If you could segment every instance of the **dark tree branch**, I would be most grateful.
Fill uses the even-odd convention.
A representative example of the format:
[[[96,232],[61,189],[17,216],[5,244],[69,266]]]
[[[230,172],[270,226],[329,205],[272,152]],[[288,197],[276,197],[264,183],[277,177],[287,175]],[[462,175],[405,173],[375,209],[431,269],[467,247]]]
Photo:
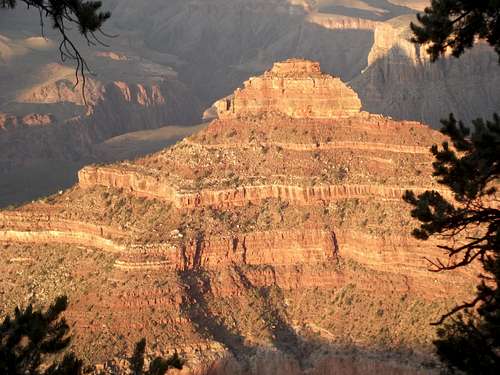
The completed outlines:
[[[75,71],[75,88],[82,82],[81,92],[84,103],[87,104],[85,93],[86,79],[86,74],[92,74],[85,59],[69,36],[67,32],[71,30],[69,25],[76,25],[80,34],[83,36],[89,46],[95,46],[98,44],[104,46],[108,46],[96,37],[94,33],[99,32],[104,36],[108,35],[101,31],[101,26],[110,16],[110,12],[100,12],[99,10],[103,4],[99,1],[69,0],[18,0],[26,5],[28,9],[33,8],[38,10],[40,17],[40,24],[42,36],[44,35],[44,18],[51,19],[53,28],[58,31],[62,39],[59,45],[59,51],[61,59],[64,63],[67,59],[73,60],[76,66]],[[0,0],[0,8],[13,8],[17,5],[17,0]]]
[[[445,325],[438,330],[438,338],[435,342],[438,354],[451,369],[461,369],[468,373],[490,373],[492,368],[500,368],[500,326],[496,322],[500,321],[500,210],[498,204],[497,189],[500,179],[500,116],[494,115],[492,121],[477,120],[473,122],[474,129],[472,133],[461,123],[450,116],[449,120],[443,121],[443,132],[451,138],[453,149],[445,142],[440,149],[436,144],[431,150],[436,160],[433,164],[434,171],[433,175],[439,178],[438,182],[447,187],[454,195],[454,200],[450,201],[434,191],[428,191],[418,196],[411,192],[405,192],[404,200],[413,206],[411,215],[420,222],[420,226],[413,231],[414,236],[422,240],[435,236],[450,242],[438,246],[448,257],[447,261],[425,258],[430,265],[429,270],[433,272],[449,271],[465,267],[478,262],[482,265],[484,271],[474,299],[456,306],[431,325]],[[465,318],[459,312],[466,311]],[[450,318],[452,323],[445,323]]]
[[[445,314],[440,317],[440,319],[435,322],[432,322],[431,325],[438,326],[436,325],[441,325],[446,319],[460,311],[467,309],[473,308],[482,300],[481,296],[477,296],[473,301],[469,302],[464,302],[464,303],[453,308],[452,310]]]

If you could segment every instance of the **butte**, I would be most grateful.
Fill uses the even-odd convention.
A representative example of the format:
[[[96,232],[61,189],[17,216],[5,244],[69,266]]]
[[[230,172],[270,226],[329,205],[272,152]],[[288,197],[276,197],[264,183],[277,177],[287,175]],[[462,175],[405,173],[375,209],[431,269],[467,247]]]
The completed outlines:
[[[322,73],[318,63],[294,59],[275,64],[271,70],[249,80],[234,94],[215,103],[210,112],[216,118],[201,131],[160,152],[132,161],[84,167],[78,174],[79,183],[67,191],[0,213],[2,313],[30,302],[46,306],[56,295],[67,294],[71,303],[66,316],[73,325],[75,350],[90,363],[107,363],[115,357],[114,366],[130,353],[134,342],[145,336],[152,351],[164,355],[176,348],[188,361],[186,372],[220,367],[218,374],[241,373],[278,374],[301,374],[303,369],[326,366],[332,353],[355,347],[369,353],[392,352],[430,354],[435,329],[428,323],[472,292],[476,281],[471,273],[430,274],[425,259],[441,256],[434,241],[419,242],[410,236],[415,225],[401,196],[408,189],[418,192],[442,189],[432,176],[430,145],[444,141],[443,135],[418,122],[394,120],[362,111],[358,95],[339,79]],[[248,372],[237,363],[251,363]],[[324,374],[319,370],[310,370],[309,374]]]

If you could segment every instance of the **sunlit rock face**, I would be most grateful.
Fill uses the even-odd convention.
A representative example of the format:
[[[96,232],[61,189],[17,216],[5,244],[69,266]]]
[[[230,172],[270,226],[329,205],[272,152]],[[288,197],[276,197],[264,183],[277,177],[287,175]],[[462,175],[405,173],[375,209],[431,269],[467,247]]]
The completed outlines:
[[[118,36],[104,41],[111,47],[78,45],[95,75],[88,74],[86,107],[79,87],[75,88],[75,67],[70,60],[64,63],[59,59],[57,34],[46,28],[46,39],[40,36],[38,12],[21,7],[0,13],[0,112],[17,122],[17,129],[0,132],[0,148],[5,151],[0,157],[0,179],[9,182],[0,186],[0,206],[33,198],[42,195],[35,181],[24,182],[36,171],[49,170],[57,162],[61,171],[69,166],[73,183],[77,167],[92,161],[103,161],[95,150],[105,140],[128,132],[168,126],[198,123],[202,121],[201,113],[215,101],[232,93],[241,83],[272,68],[273,62],[290,58],[303,58],[320,61],[323,72],[340,78],[356,91],[367,112],[383,114],[401,120],[417,120],[440,128],[440,119],[452,112],[467,123],[479,116],[491,116],[498,106],[500,71],[496,54],[484,46],[478,47],[459,60],[448,58],[434,64],[429,62],[423,50],[409,42],[409,24],[429,1],[423,0],[367,1],[343,0],[147,0],[114,0],[103,5],[114,14],[106,23],[106,33]],[[311,116],[333,115],[316,102],[311,109],[300,106],[298,96],[284,113],[296,117],[309,111]],[[23,125],[22,117],[33,116],[50,116],[50,124],[42,127]],[[250,111],[258,91],[249,90],[247,99],[244,95],[235,104]],[[57,192],[62,186],[55,184],[42,192]],[[28,186],[33,186],[32,194],[17,194]],[[220,108],[227,113],[227,104]],[[332,109],[337,103],[329,101]]]
[[[360,111],[356,94],[338,79],[322,74],[316,61],[293,60],[275,64],[274,68],[234,94],[234,113],[227,113],[173,147],[132,161],[84,167],[78,174],[79,182],[70,189],[13,210],[0,212],[1,285],[0,304],[7,311],[22,303],[47,304],[57,294],[67,294],[71,302],[66,315],[74,330],[74,349],[90,363],[106,363],[99,367],[109,373],[119,373],[137,340],[146,336],[151,353],[166,355],[175,348],[188,360],[184,374],[323,374],[368,371],[399,374],[417,373],[422,367],[410,350],[428,359],[435,331],[428,323],[458,301],[467,298],[474,291],[475,271],[430,275],[424,258],[440,257],[436,242],[419,242],[409,234],[416,224],[410,217],[408,205],[401,198],[406,189],[420,192],[431,188],[447,194],[432,176],[430,146],[446,138],[422,123],[395,120]],[[372,355],[367,363],[338,359],[355,351]],[[377,362],[385,352],[399,353],[394,366]],[[119,86],[122,97],[131,98],[141,94]],[[337,112],[327,112],[322,103],[337,103]],[[272,84],[284,87],[289,95],[282,95]]]
[[[293,59],[274,64],[273,68],[259,77],[254,77],[245,82],[243,89],[239,89],[231,96],[215,103],[219,117],[252,116],[264,113],[279,113],[292,118],[324,118],[347,117],[360,111],[361,103],[356,93],[338,79],[321,72],[319,63],[297,59]]]
[[[420,121],[440,129],[440,120],[452,112],[468,123],[478,117],[491,116],[498,106],[500,70],[497,56],[491,48],[477,47],[460,59],[448,57],[436,63],[430,63],[423,48],[419,48],[410,42],[409,24],[416,21],[415,15],[431,2],[424,0],[366,1],[345,0],[339,1],[293,1],[227,0],[176,2],[149,1],[146,7],[131,0],[123,0],[125,10],[117,9],[116,14],[124,17],[123,25],[135,22],[140,29],[138,13],[152,14],[154,21],[144,32],[149,36],[148,47],[173,55],[188,63],[179,65],[179,71],[196,89],[207,107],[218,98],[229,95],[242,82],[271,68],[274,61],[297,57],[320,61],[323,71],[341,78],[355,89],[368,112],[379,113],[398,119]]]

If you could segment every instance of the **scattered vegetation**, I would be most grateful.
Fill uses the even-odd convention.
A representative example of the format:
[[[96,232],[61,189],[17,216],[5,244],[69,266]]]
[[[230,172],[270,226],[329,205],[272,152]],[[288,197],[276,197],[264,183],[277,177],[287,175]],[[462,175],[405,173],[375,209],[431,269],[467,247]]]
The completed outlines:
[[[452,373],[457,370],[472,374],[495,374],[500,368],[500,217],[498,206],[497,188],[500,177],[500,117],[494,114],[493,121],[475,120],[473,132],[451,115],[448,120],[443,120],[442,132],[450,137],[453,147],[445,141],[440,150],[436,144],[432,149],[435,158],[433,175],[439,178],[439,182],[450,189],[454,195],[454,201],[450,201],[436,191],[428,191],[416,197],[412,192],[405,193],[405,200],[414,206],[411,214],[422,223],[414,232],[415,237],[425,240],[432,236],[439,236],[450,239],[450,243],[441,247],[448,256],[448,261],[430,261],[435,272],[448,271],[469,266],[474,262],[479,262],[483,269],[482,282],[478,285],[476,296],[472,301],[456,306],[437,321],[439,339],[435,341],[438,355]],[[418,44],[427,44],[432,60],[436,60],[450,49],[455,57],[462,55],[466,49],[471,48],[479,39],[483,39],[495,49],[500,58],[500,7],[498,1],[461,1],[433,0],[424,14],[418,15],[419,24],[410,24],[414,34],[413,41]]]
[[[440,327],[438,331],[439,338],[435,343],[439,356],[452,369],[456,368],[471,373],[493,373],[500,368],[500,344],[497,339],[500,335],[500,210],[494,205],[500,173],[499,153],[500,145],[500,117],[496,116],[492,122],[475,121],[473,133],[451,115],[449,120],[443,122],[443,132],[451,137],[453,148],[446,142],[439,148],[435,145],[432,150],[436,158],[434,165],[434,175],[454,193],[455,202],[448,200],[436,191],[428,191],[416,197],[411,191],[406,193],[405,200],[414,206],[411,214],[421,222],[421,226],[413,231],[415,237],[425,240],[432,236],[442,236],[453,240],[452,244],[440,246],[448,256],[447,262],[430,260],[435,272],[448,271],[467,266],[476,261],[480,262],[484,272],[474,300],[457,306],[440,318],[436,325],[440,325],[449,317],[451,321]]]
[[[70,344],[69,326],[61,315],[66,309],[69,303],[66,296],[57,297],[52,305],[45,311],[34,309],[31,304],[24,309],[16,308],[12,317],[7,315],[0,327],[0,373],[12,375],[23,375],[27,374],[34,375],[76,375],[81,373],[83,363],[73,352],[67,352],[61,361],[54,360],[55,356],[67,350]]]

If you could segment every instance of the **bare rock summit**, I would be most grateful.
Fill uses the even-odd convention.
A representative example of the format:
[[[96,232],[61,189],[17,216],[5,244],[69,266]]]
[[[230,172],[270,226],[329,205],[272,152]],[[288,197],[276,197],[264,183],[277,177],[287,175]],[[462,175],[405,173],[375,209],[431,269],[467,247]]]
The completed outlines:
[[[257,116],[269,112],[280,113],[292,118],[331,118],[348,117],[359,113],[361,109],[361,102],[355,92],[338,78],[322,73],[319,62],[300,59],[290,59],[285,61],[275,63],[271,70],[258,77],[253,77],[246,81],[243,89],[237,89],[234,94],[218,101],[214,104],[218,118],[223,118]]]

